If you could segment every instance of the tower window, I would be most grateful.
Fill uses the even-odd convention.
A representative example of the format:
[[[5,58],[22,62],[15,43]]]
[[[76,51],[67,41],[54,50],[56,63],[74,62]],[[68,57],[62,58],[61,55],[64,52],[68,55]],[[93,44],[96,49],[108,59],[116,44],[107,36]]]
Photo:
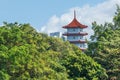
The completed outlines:
[[[72,30],[75,31],[75,29]]]
[[[82,30],[84,29],[80,29],[80,32],[84,31]]]
[[[75,36],[73,36],[73,39],[75,39]]]
[[[80,44],[80,47],[82,47],[82,44]]]
[[[84,38],[82,37],[84,36],[80,36],[80,39]]]

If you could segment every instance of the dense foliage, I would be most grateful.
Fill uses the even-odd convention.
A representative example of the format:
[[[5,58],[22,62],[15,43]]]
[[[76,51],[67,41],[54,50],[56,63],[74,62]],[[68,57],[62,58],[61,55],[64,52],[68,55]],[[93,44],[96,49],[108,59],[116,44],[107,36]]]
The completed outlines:
[[[105,23],[104,25],[100,24],[102,25],[98,25],[95,21],[93,24],[93,27],[92,27],[95,33],[95,34],[91,36],[91,38],[93,41],[89,43],[89,47],[87,52],[86,53],[86,54],[91,56],[91,57],[105,68],[110,79],[111,77],[111,79],[114,78],[115,80],[117,80],[115,79],[120,80],[120,9],[118,5],[117,7],[117,11],[113,19],[113,23]]]
[[[105,70],[97,63],[91,58],[82,53],[76,46],[69,44],[69,42],[65,42],[60,39],[49,37],[45,34],[38,33],[35,29],[28,24],[8,23],[4,22],[4,25],[0,27],[0,80],[51,80],[49,79],[56,80],[66,80],[70,79],[75,80],[97,80],[106,79],[107,77]]]
[[[88,49],[85,53],[90,56],[87,56],[75,46],[68,43],[70,42],[65,42],[60,39],[49,37],[45,34],[40,33],[38,32],[32,27],[28,24],[9,23],[4,22],[4,25],[0,27],[0,80],[47,80],[51,79],[56,80],[101,80],[114,79],[119,80],[120,78],[120,9],[118,5],[117,7],[117,11],[113,19],[113,23],[106,23],[103,25],[99,25],[95,22],[93,22],[93,26],[92,29],[94,30],[95,34],[91,36],[92,41],[90,43],[89,41]]]

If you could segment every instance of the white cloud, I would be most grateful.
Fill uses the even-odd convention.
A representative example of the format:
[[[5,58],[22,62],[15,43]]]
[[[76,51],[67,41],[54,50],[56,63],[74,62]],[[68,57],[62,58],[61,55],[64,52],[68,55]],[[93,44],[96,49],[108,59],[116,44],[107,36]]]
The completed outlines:
[[[58,31],[63,32],[64,32],[64,29],[62,29],[62,26],[64,26],[71,22],[74,16],[73,15],[74,10],[76,10],[76,12],[77,20],[81,23],[86,25],[89,27],[85,30],[90,34],[88,37],[92,34],[93,34],[93,32],[91,28],[92,25],[91,24],[92,22],[97,21],[98,24],[103,24],[105,22],[112,22],[112,19],[116,10],[116,4],[120,5],[120,0],[106,0],[102,3],[100,3],[95,6],[86,5],[82,7],[75,7],[71,8],[68,12],[63,14],[59,17],[55,15],[50,18],[48,22],[49,23],[47,23],[41,28],[41,32],[44,32],[49,33]]]

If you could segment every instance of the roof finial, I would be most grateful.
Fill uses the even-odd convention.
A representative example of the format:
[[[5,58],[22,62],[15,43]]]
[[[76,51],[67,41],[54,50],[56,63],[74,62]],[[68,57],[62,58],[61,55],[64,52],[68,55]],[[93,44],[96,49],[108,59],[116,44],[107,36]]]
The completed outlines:
[[[76,18],[76,11],[74,9],[74,18]]]

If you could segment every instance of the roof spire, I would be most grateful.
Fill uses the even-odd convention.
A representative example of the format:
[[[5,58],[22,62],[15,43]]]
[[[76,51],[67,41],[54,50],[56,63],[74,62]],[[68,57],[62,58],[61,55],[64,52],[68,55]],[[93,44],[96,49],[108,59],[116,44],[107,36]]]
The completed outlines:
[[[76,18],[76,11],[74,9],[74,18]]]

